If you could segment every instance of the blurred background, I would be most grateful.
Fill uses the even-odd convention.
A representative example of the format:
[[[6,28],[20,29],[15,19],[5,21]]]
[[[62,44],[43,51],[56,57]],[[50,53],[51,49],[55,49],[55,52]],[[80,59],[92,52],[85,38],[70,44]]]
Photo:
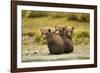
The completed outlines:
[[[40,29],[45,27],[49,27],[53,29],[56,27],[54,26],[64,25],[62,26],[74,27],[75,29],[73,39],[76,45],[77,44],[82,44],[80,43],[88,44],[89,42],[89,20],[90,22],[89,18],[90,20],[89,16],[90,17],[88,13],[71,13],[71,12],[69,13],[65,13],[61,12],[63,13],[59,12],[60,13],[56,12],[52,12],[36,11],[31,11],[23,10],[22,13],[22,21],[23,19],[22,24],[23,24],[22,26],[23,30],[22,35],[25,36],[33,37],[35,38],[34,41],[35,43],[40,44],[44,44],[42,38],[41,39]],[[86,41],[80,40],[84,38],[85,38]],[[25,44],[24,40],[23,43],[24,44]]]

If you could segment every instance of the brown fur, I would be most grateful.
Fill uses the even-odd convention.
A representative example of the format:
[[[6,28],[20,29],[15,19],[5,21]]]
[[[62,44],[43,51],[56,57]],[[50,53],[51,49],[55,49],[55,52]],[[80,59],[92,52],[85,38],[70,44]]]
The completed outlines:
[[[60,54],[64,53],[65,45],[64,41],[63,40],[60,36],[60,35],[57,34],[53,32],[52,33],[50,29],[41,29],[41,31],[43,38],[47,40],[48,44],[47,42],[48,46],[49,49],[50,53],[51,54]]]
[[[55,27],[55,32],[57,32],[58,30],[59,34],[63,40],[65,44],[65,51],[63,52],[68,53],[73,52],[73,45],[72,36],[74,28],[68,27]]]

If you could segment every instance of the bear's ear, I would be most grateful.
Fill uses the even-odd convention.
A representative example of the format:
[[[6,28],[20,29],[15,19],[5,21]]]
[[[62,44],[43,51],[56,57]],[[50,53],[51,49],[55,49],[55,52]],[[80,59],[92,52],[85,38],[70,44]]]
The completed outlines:
[[[67,29],[66,25],[64,28],[63,26],[63,30],[66,30]]]
[[[57,26],[54,27],[57,28]]]
[[[62,27],[63,31],[65,30],[65,27]]]
[[[49,32],[51,32],[51,29],[48,29]]]
[[[74,30],[74,27],[72,27],[72,30]]]
[[[66,25],[64,28],[67,29]]]

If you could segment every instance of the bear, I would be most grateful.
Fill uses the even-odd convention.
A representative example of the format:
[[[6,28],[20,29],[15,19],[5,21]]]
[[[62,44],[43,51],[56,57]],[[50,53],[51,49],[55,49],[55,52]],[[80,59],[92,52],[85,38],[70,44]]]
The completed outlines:
[[[59,34],[61,36],[66,36],[68,38],[72,39],[74,28],[75,27],[72,27],[60,26],[59,27],[55,26],[55,33]]]
[[[52,29],[41,29],[41,32],[43,39],[47,40],[47,44],[50,52],[50,54],[60,54],[64,53],[65,45],[64,41],[63,40],[60,36],[61,35],[59,35],[54,32],[50,30]]]
[[[64,51],[65,53],[69,53],[73,52],[73,48],[74,48],[72,39],[72,35],[73,33],[74,27],[69,27],[63,26],[65,27],[61,26],[59,27],[55,26],[55,33],[59,34],[63,40],[65,44],[65,48]]]
[[[74,29],[74,27],[65,27],[65,31],[64,32],[66,37],[70,38],[72,40],[73,33]]]

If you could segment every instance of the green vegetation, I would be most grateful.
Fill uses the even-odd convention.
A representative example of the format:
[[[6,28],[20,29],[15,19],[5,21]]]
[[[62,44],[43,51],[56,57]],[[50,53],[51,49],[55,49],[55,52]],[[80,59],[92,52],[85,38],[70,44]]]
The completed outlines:
[[[86,30],[82,31],[79,31],[75,32],[73,38],[74,42],[76,45],[79,44],[85,44],[85,45],[89,44],[89,40],[90,36],[89,34],[90,32]]]
[[[76,13],[71,13],[66,17],[68,17],[67,20],[73,20],[81,22],[89,22],[89,14],[84,13],[80,13],[74,14]]]

